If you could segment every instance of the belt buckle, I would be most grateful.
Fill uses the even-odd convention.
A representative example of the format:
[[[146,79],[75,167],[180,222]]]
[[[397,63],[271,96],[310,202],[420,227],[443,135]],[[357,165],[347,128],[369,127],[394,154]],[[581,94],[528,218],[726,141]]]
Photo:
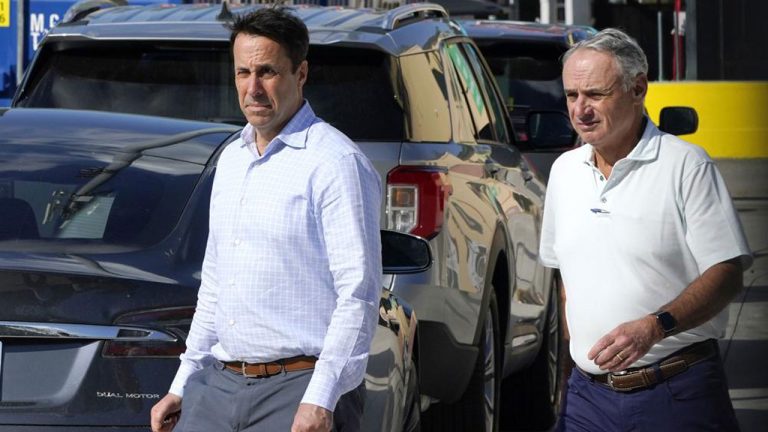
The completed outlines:
[[[240,362],[241,364],[241,373],[243,377],[249,378],[252,376],[248,375],[248,374],[246,370],[247,364],[246,362]]]
[[[241,372],[243,377],[248,378],[257,378],[268,377],[269,375],[266,368],[266,365],[262,363],[261,365],[263,370],[263,373],[259,373],[252,375],[251,375],[247,373],[247,369],[248,363],[246,362],[241,362]]]
[[[280,370],[272,375],[267,368],[268,363],[260,363],[262,371],[259,373],[253,375],[249,375],[246,370],[248,364],[245,362],[241,362],[241,371],[242,375],[246,378],[268,378],[275,375],[285,372],[285,362],[281,360],[273,363],[279,364]]]
[[[627,391],[624,389],[616,388],[613,381],[614,376],[624,376],[628,374],[628,370],[621,370],[623,371],[615,372],[616,373],[610,372],[608,374],[608,383],[609,387],[615,391]]]

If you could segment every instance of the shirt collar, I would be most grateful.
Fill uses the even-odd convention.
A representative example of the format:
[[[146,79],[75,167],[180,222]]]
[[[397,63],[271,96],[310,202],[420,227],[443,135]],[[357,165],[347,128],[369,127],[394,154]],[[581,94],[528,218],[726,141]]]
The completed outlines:
[[[305,100],[300,108],[289,121],[275,138],[268,144],[267,149],[276,141],[295,148],[305,148],[309,126],[315,123],[318,119],[310,106],[309,102]],[[241,132],[241,147],[255,148],[255,129],[251,124],[247,124]]]
[[[660,137],[662,133],[650,119],[646,117],[646,125],[644,131],[636,145],[624,159],[639,161],[646,161],[656,159],[659,151]],[[584,144],[590,150],[586,152],[584,162],[590,166],[594,166],[594,149],[591,144]]]
[[[656,159],[659,151],[660,137],[661,133],[649,118],[646,117],[646,124],[645,129],[638,143],[632,151],[627,155],[626,159],[641,161],[646,161]]]

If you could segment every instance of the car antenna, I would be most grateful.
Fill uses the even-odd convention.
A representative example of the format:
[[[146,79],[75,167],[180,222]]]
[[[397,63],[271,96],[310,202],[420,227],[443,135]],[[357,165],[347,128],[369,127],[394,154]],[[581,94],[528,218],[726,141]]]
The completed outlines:
[[[216,20],[223,21],[230,21],[233,19],[233,15],[230,10],[228,6],[228,2],[226,1],[222,1],[222,5],[221,10],[217,16],[216,15]]]

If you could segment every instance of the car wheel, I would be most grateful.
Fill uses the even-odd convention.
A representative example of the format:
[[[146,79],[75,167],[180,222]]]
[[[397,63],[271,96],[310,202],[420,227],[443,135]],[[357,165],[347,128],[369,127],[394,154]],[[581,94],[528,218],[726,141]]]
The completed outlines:
[[[498,430],[499,418],[501,373],[500,348],[498,342],[498,308],[495,293],[491,291],[491,297],[486,315],[482,336],[481,354],[478,359],[475,372],[470,382],[471,387],[476,380],[482,383],[482,423],[486,432],[494,432]]]
[[[481,331],[479,351],[473,372],[467,387],[460,400],[452,404],[439,403],[432,406],[424,414],[424,430],[433,431],[456,432],[476,432],[480,431],[493,432],[498,432],[500,400],[500,376],[501,364],[500,360],[498,310],[495,293],[491,291],[491,295]]]
[[[513,430],[547,430],[555,423],[562,401],[562,393],[560,364],[561,327],[559,317],[559,294],[556,282],[553,277],[553,285],[551,290],[546,325],[543,335],[543,341],[534,363],[528,368],[506,379],[502,385],[502,399],[506,408],[501,419],[502,428]]]

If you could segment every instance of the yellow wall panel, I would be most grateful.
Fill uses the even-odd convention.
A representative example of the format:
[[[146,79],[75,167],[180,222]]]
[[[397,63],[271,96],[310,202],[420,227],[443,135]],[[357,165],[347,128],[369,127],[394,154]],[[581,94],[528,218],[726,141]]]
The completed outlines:
[[[650,82],[646,103],[646,107],[652,119],[658,124],[660,109],[665,106],[689,106],[695,108],[699,117],[699,127],[696,133],[682,136],[683,139],[701,146],[714,158],[768,158],[768,82],[681,81],[683,82]]]

